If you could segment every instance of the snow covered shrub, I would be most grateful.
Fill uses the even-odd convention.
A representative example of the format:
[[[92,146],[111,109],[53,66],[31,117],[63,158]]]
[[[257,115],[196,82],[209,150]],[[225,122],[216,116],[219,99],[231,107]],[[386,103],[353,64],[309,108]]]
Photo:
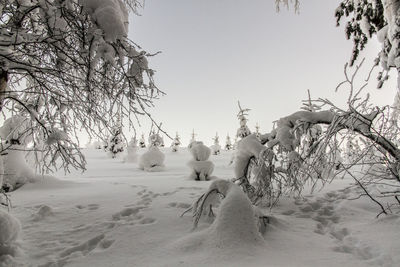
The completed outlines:
[[[210,147],[212,151],[213,156],[214,155],[216,155],[220,154],[221,147],[219,143],[219,138],[217,133],[216,135],[213,140],[214,140],[214,145],[213,145]]]
[[[202,143],[204,142],[198,141],[194,141],[196,142],[192,142],[189,146],[190,151],[195,161],[204,161],[209,159],[211,152],[210,148],[209,148]]]
[[[214,164],[210,161],[208,159],[211,153],[211,150],[201,142],[192,142],[190,146],[190,151],[194,159],[188,162],[188,166],[193,170],[189,177],[195,180],[209,180],[214,169]]]
[[[12,215],[4,210],[0,209],[0,230],[1,228],[0,235],[0,265],[1,267],[3,262],[11,261],[13,260],[9,258],[15,256],[18,251],[18,246],[16,243],[18,237],[21,231],[21,227],[20,223],[17,218]],[[9,266],[15,266],[10,264]]]
[[[128,145],[127,150],[127,155],[124,160],[124,162],[136,162],[137,158],[137,149],[138,151],[137,141],[135,137],[132,137],[132,138]]]
[[[164,164],[165,156],[160,150],[157,146],[153,146],[149,147],[148,151],[143,154],[140,158],[139,163],[139,168],[143,170],[151,172],[164,170]]]
[[[216,199],[214,195],[218,195],[223,198],[220,205],[218,214],[212,224],[207,228],[199,232],[193,233],[181,240],[182,245],[189,247],[194,244],[204,244],[205,247],[234,248],[249,246],[255,247],[263,244],[264,240],[260,233],[258,223],[265,218],[253,209],[254,208],[250,201],[239,186],[229,181],[219,179],[212,182],[209,188],[192,206],[188,211],[192,210],[194,219],[193,228],[196,228],[205,209],[211,209],[213,204],[210,198]]]
[[[194,180],[204,180],[202,181],[210,180],[212,172],[213,172],[214,168],[214,164],[210,161],[206,160],[207,161],[198,161],[192,160],[188,162],[188,166],[192,169],[192,172],[189,177]]]

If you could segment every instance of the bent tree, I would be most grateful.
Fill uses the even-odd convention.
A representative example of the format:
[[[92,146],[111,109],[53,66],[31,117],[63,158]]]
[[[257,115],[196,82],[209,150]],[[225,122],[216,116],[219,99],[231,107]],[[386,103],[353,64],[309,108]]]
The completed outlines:
[[[128,38],[128,17],[130,12],[136,12],[141,5],[140,0],[0,0],[0,108],[4,119],[17,114],[29,118],[32,138],[30,149],[41,154],[42,171],[61,166],[67,169],[71,166],[84,169],[85,161],[79,150],[77,136],[83,131],[104,141],[112,126],[116,124],[117,117],[122,116],[133,127],[140,115],[150,116],[146,110],[161,93],[155,85],[153,79],[154,70],[149,69],[147,59],[150,55]],[[2,145],[1,152],[6,153],[7,146]]]

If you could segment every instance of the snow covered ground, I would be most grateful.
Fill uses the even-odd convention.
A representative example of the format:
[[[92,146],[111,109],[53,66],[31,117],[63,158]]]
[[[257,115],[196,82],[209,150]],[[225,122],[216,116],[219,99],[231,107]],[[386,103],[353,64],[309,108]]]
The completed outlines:
[[[304,198],[283,198],[273,210],[264,210],[267,214],[272,216],[264,237],[264,241],[256,246],[237,245],[231,246],[206,245],[200,238],[197,243],[191,240],[192,219],[189,213],[180,217],[193,201],[207,189],[212,181],[194,181],[189,179],[190,169],[186,166],[192,155],[183,148],[177,153],[172,153],[170,148],[164,148],[165,157],[165,170],[160,172],[144,172],[134,163],[123,163],[122,159],[110,159],[103,150],[84,149],[88,164],[86,173],[73,172],[67,175],[61,172],[56,174],[57,179],[45,178],[39,183],[29,184],[10,194],[13,205],[11,213],[20,220],[22,227],[20,239],[20,255],[14,260],[23,266],[233,266],[400,266],[400,215],[375,217],[379,210],[369,199],[348,200],[357,194],[346,188],[350,180],[338,180],[313,195],[304,192]],[[232,152],[222,151],[220,155],[213,155],[209,158],[215,165],[214,175],[223,179],[233,178],[233,166],[229,166]],[[202,219],[195,232],[200,232],[211,224]],[[140,148],[139,155],[146,150]]]

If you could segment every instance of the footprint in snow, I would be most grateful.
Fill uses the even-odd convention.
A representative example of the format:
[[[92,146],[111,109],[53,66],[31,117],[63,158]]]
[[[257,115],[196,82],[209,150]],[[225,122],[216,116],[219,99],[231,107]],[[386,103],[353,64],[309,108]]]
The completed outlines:
[[[191,204],[179,202],[170,202],[172,203],[168,203],[168,207],[182,208],[186,209],[191,207]]]

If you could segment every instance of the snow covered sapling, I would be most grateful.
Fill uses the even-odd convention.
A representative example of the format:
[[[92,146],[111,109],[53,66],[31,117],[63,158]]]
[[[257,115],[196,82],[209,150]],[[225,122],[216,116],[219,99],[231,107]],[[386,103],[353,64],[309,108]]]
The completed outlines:
[[[256,129],[255,133],[257,138],[260,138],[260,130],[259,132],[260,128],[258,124],[259,123],[256,123],[255,129]]]
[[[190,149],[192,144],[193,142],[193,145],[196,141],[196,135],[194,129],[192,131],[191,138],[189,142],[188,148]]]
[[[189,161],[188,166],[193,170],[189,177],[192,179],[199,181],[202,180],[210,180],[212,173],[214,169],[214,164],[208,160],[211,154],[211,150],[201,142],[196,141],[191,143],[190,151],[193,157],[193,160]]]
[[[226,139],[225,150],[226,150],[228,151],[233,149],[233,146],[229,135],[228,133]]]
[[[157,147],[161,147],[163,144],[163,140],[161,136],[157,133],[156,133],[153,131],[151,135],[150,135],[148,140],[149,144],[149,147],[155,146]]]
[[[179,148],[180,144],[181,145],[180,137],[177,132],[176,135],[171,145],[172,149],[172,152],[177,152]]]
[[[122,134],[122,126],[119,119],[118,121],[117,119],[117,124],[114,128],[110,139],[108,143],[108,147],[109,153],[110,154],[112,158],[116,158],[118,154],[124,151],[124,144]]]
[[[247,120],[248,113],[247,112],[251,110],[249,109],[242,109],[242,108],[239,101],[238,100],[239,111],[237,115],[238,118],[240,123],[240,127],[237,131],[236,137],[239,138],[243,138],[251,134],[251,132],[247,125],[248,118]]]
[[[165,166],[164,163],[165,157],[164,153],[161,152],[158,146],[150,146],[147,152],[146,152],[140,157],[139,164],[139,168],[143,170],[151,172],[155,172],[164,170]]]
[[[146,146],[144,135],[143,133],[141,136],[141,139],[139,141],[139,147],[141,148],[145,148]]]
[[[219,143],[219,137],[217,132],[216,135],[213,139],[214,141],[214,145],[211,146],[212,153],[213,155],[217,155],[220,154],[221,147]]]
[[[127,154],[124,160],[126,162],[136,162],[137,158],[137,152],[138,148],[137,141],[136,137],[132,137],[129,143],[128,142],[127,150]]]

